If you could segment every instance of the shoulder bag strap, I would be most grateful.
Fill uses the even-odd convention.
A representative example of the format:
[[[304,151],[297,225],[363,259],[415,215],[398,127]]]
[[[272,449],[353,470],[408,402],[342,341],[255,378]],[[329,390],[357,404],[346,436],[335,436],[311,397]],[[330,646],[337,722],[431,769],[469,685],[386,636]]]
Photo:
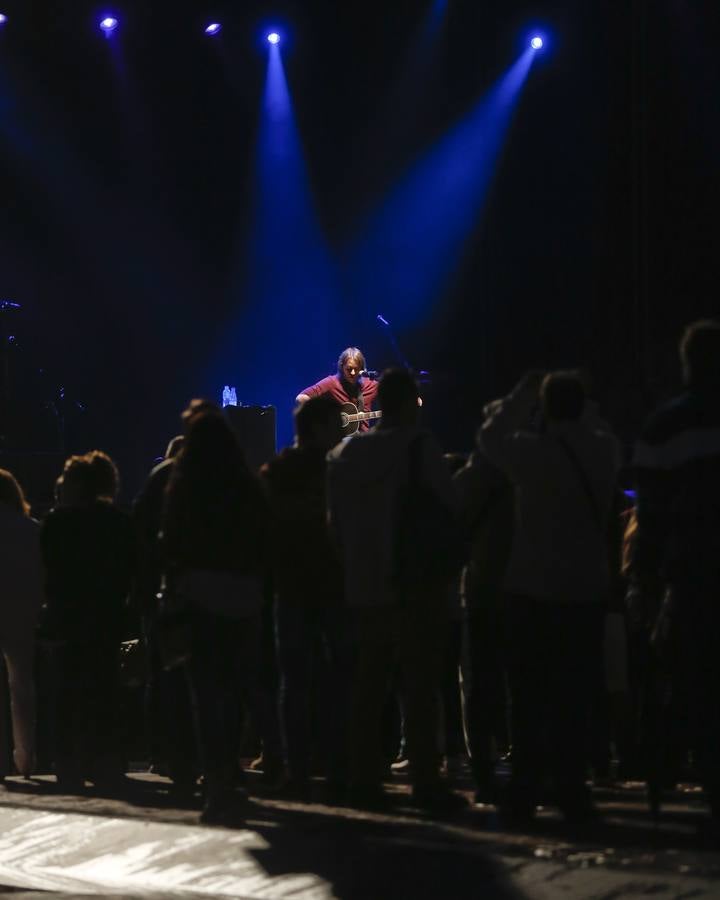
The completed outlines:
[[[588,476],[575,451],[569,443],[561,437],[557,437],[558,442],[571,462],[575,470],[579,480],[590,504],[595,522],[601,532],[605,532],[600,508],[590,483]]]

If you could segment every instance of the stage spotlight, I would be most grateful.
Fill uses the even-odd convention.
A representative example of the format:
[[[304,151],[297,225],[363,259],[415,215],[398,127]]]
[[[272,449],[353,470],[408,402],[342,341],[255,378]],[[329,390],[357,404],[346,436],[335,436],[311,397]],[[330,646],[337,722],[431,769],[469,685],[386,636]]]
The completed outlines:
[[[531,41],[531,45],[532,49],[537,50],[543,49],[544,42],[542,37],[538,35],[533,37]]]
[[[280,35],[276,32],[272,32],[267,35],[267,41],[273,45],[277,45],[280,41]]]
[[[0,13],[0,26],[4,25],[7,21],[7,17],[4,13]]]
[[[216,36],[221,30],[223,26],[219,23],[210,23],[205,29],[205,33],[209,36]]]
[[[117,19],[109,16],[102,19],[99,25],[100,29],[107,35],[109,35],[117,28],[119,23]]]

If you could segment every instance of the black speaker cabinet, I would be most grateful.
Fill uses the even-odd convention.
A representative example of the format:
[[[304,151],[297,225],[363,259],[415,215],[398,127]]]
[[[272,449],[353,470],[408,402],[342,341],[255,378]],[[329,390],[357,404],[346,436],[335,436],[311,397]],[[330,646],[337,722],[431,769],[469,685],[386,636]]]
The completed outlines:
[[[276,410],[274,406],[226,406],[223,411],[228,423],[236,435],[245,453],[248,464],[256,472],[261,465],[271,459],[276,453]]]

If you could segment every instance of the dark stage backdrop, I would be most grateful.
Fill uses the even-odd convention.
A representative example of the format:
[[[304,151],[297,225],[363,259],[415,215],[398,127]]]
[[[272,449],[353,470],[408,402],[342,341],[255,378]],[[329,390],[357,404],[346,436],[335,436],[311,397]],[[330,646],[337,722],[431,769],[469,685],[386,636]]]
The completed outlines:
[[[0,38],[0,295],[22,303],[23,310],[4,316],[16,339],[12,357],[17,443],[53,449],[62,433],[68,449],[105,448],[119,457],[131,490],[177,428],[177,414],[190,395],[220,395],[222,363],[213,357],[248,298],[243,295],[243,252],[249,238],[258,111],[266,71],[262,23],[282,22],[290,34],[282,52],[320,219],[332,253],[341,256],[361,219],[431,143],[442,135],[517,55],[521,34],[540,23],[551,37],[548,53],[533,67],[464,258],[423,323],[397,334],[407,358],[433,373],[425,412],[449,450],[470,447],[479,409],[531,366],[587,366],[606,411],[629,436],[648,405],[677,383],[674,349],[679,328],[695,316],[716,313],[719,115],[717,100],[720,21],[715,0],[594,0],[526,3],[513,0],[448,0],[447,20],[418,104],[388,106],[409,43],[431,0],[252,2],[118,0],[113,9],[123,20],[122,40],[112,45],[97,34],[98,3],[7,0],[1,9],[11,17]],[[380,309],[357,309],[349,295],[341,300],[349,334],[316,360],[317,377],[326,374],[343,343],[358,342],[376,369],[394,362],[394,350],[374,320]],[[215,17],[225,25],[221,46],[201,36],[202,26]],[[258,336],[236,335],[239,358]],[[304,355],[302,332],[292,354]]]

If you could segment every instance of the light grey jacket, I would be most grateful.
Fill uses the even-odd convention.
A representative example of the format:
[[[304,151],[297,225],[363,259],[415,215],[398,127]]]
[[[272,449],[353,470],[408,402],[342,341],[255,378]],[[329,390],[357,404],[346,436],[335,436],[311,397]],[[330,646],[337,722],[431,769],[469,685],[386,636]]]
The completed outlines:
[[[392,584],[396,528],[401,492],[408,480],[408,450],[411,442],[422,435],[421,477],[428,488],[451,509],[457,509],[457,496],[440,448],[431,434],[414,426],[391,428],[377,428],[345,440],[328,454],[328,504],[331,529],[340,548],[345,570],[345,597],[347,605],[354,607],[391,604],[396,599]]]
[[[527,398],[511,395],[493,406],[481,433],[482,446],[489,459],[507,473],[515,488],[515,523],[512,549],[504,583],[505,591],[562,603],[586,603],[602,599],[610,585],[607,532],[606,526],[612,506],[620,460],[619,446],[616,438],[597,423],[581,420],[549,426],[543,434],[521,429],[527,418]],[[598,520],[575,467],[558,439],[563,438],[573,449],[586,474],[602,521]]]

